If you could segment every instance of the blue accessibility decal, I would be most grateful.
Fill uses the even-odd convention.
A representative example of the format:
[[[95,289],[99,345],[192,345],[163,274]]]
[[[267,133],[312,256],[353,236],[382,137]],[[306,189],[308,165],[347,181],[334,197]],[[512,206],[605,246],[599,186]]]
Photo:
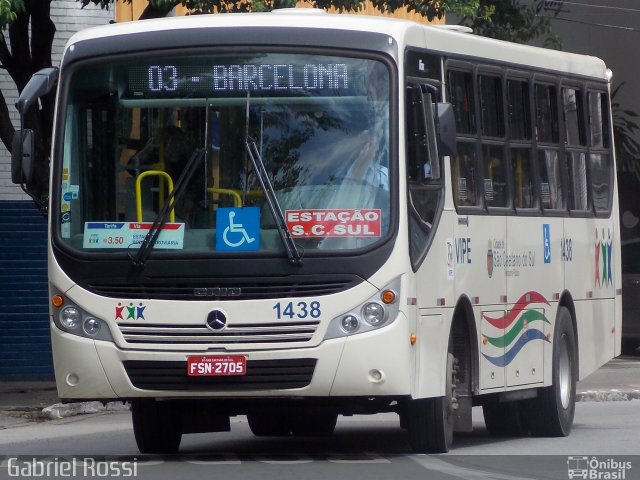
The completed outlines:
[[[215,248],[219,251],[256,251],[260,249],[260,207],[244,207],[242,208],[218,208],[216,216],[216,243]]]

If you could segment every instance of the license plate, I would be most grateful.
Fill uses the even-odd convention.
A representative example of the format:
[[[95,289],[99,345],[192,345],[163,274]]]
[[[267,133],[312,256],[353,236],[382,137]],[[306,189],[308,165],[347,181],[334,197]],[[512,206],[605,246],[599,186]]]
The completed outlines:
[[[246,357],[242,355],[229,355],[227,356],[206,356],[188,357],[187,368],[187,374],[192,377],[205,376],[242,376],[246,374]]]

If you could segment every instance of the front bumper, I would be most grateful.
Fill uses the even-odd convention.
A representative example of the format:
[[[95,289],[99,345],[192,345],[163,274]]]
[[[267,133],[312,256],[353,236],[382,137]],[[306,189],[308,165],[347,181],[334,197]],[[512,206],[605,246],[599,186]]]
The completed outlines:
[[[109,400],[141,397],[162,398],[250,398],[299,397],[402,396],[411,394],[411,367],[414,357],[410,343],[410,333],[405,316],[401,312],[396,320],[382,329],[348,337],[327,340],[311,348],[233,352],[246,355],[248,380],[237,377],[188,377],[186,363],[191,353],[167,351],[123,350],[111,342],[91,340],[63,332],[51,323],[52,344],[58,394],[62,400],[78,400],[82,399]]]

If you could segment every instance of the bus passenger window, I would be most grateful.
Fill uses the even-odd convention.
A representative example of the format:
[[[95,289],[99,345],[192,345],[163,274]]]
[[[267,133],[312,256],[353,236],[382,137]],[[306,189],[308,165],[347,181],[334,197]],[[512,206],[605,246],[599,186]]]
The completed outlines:
[[[536,138],[539,142],[552,143],[559,143],[559,122],[557,112],[557,100],[556,89],[554,86],[538,84],[535,87],[536,128]]]
[[[609,138],[608,119],[606,115],[608,111],[606,94],[598,92],[589,92],[589,119],[591,134],[591,139],[590,146],[593,148],[609,148]]]
[[[484,145],[483,148],[484,174],[484,191],[485,201],[488,207],[504,207],[508,206],[508,185],[506,173],[506,166],[504,158],[504,146]]]
[[[613,171],[611,157],[609,151],[609,127],[608,118],[605,112],[608,112],[607,98],[605,94],[598,92],[589,92],[589,99],[590,146],[590,163],[591,185],[593,204],[596,213],[605,213],[609,211],[611,207],[611,186],[613,183]]]
[[[540,195],[542,208],[546,210],[557,210],[564,209],[565,200],[560,164],[558,160],[558,154],[557,150],[545,149],[538,151],[538,165],[540,177]]]
[[[533,181],[534,176],[533,171],[533,163],[531,160],[531,150],[527,148],[511,148],[511,155],[512,169],[514,177],[514,207],[523,209],[535,207],[535,191]]]
[[[477,185],[477,161],[475,151],[475,143],[458,142],[457,147],[458,153],[455,157],[451,157],[451,162],[452,178],[454,199],[456,207],[473,206],[479,206],[477,194],[478,190]]]
[[[530,104],[529,95],[529,86],[526,81],[512,80],[507,80],[507,93],[508,115],[510,138],[517,140],[531,140],[532,136],[531,131]]]
[[[597,212],[608,212],[610,208],[611,194],[611,186],[613,181],[611,161],[609,155],[593,153],[590,155],[591,163],[591,177],[593,200],[594,207]]]
[[[456,71],[449,71],[450,97],[450,101],[453,105],[456,122],[456,130],[458,134],[472,134],[476,132],[475,109],[475,103],[474,99],[472,77],[471,73]]]
[[[505,133],[502,88],[502,82],[500,77],[481,75],[478,81],[481,117],[482,123],[482,135],[492,137],[504,137]]]
[[[588,198],[587,177],[585,153],[581,152],[567,152],[567,156],[568,174],[570,190],[570,201],[571,199],[570,210],[583,211],[588,209]]]
[[[569,145],[585,145],[586,143],[584,124],[582,95],[580,91],[572,88],[562,88],[562,95],[563,111],[565,123],[566,143]]]

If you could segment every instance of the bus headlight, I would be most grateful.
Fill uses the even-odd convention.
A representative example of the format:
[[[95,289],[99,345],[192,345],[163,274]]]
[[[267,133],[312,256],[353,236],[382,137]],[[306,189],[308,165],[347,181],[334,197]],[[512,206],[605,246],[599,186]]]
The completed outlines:
[[[362,307],[362,313],[364,321],[373,326],[378,326],[382,325],[385,321],[386,313],[384,306],[378,303],[374,302],[369,302]]]
[[[351,309],[334,318],[330,323],[325,334],[325,340],[359,334],[376,330],[384,327],[392,323],[399,314],[399,306],[400,278],[396,278],[370,298]]]
[[[356,331],[359,327],[360,323],[358,319],[355,315],[350,314],[343,316],[341,323],[342,330],[346,333],[352,333]]]
[[[59,316],[60,322],[65,329],[72,330],[76,330],[81,322],[81,313],[76,307],[72,306],[67,306],[61,310]]]
[[[101,325],[100,321],[92,317],[88,317],[90,318],[85,319],[83,325],[83,329],[85,333],[93,337],[100,331]]]

